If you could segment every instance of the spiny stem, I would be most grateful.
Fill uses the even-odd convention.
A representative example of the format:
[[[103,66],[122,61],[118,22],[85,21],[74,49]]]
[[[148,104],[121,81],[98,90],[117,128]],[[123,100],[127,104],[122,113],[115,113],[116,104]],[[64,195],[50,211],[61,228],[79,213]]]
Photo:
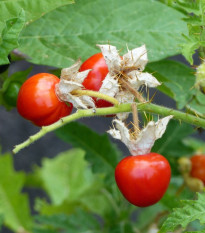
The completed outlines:
[[[138,101],[142,103],[145,102],[146,102],[146,101],[139,92],[134,89],[130,84],[130,83],[124,80],[125,79],[120,79],[119,81],[124,88],[126,89],[136,97]]]
[[[131,103],[127,103],[129,104],[121,104],[117,106],[105,108],[97,108],[95,112],[91,109],[83,110],[79,110],[75,113],[61,119],[55,123],[51,125],[43,127],[42,128],[39,132],[29,138],[24,142],[18,145],[13,149],[13,153],[15,154],[35,141],[39,139],[49,132],[53,131],[70,122],[78,119],[83,117],[87,117],[105,115],[110,115],[125,112],[132,112]],[[160,115],[165,116],[173,115],[173,118],[190,124],[193,125],[205,128],[205,119],[201,118],[185,113],[179,111],[164,107],[149,103],[136,103],[139,112],[140,111],[144,111],[146,112]]]
[[[85,95],[93,97],[96,97],[100,99],[103,99],[115,105],[119,105],[119,104],[118,100],[114,98],[107,95],[103,94],[99,92],[88,90],[75,90],[70,94],[76,95],[80,95],[78,96]]]

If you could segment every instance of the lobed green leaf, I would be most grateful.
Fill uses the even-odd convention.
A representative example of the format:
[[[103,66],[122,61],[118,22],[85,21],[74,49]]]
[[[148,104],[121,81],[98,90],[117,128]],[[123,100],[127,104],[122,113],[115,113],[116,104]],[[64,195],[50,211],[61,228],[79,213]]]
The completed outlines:
[[[59,67],[67,67],[80,57],[84,60],[96,53],[101,51],[96,46],[96,44],[105,44],[109,43],[116,46],[119,50],[124,49],[124,54],[126,51],[126,44],[131,49],[146,43],[150,60],[155,61],[180,53],[180,49],[179,44],[184,41],[182,33],[187,34],[186,23],[182,20],[183,14],[156,1],[148,0],[147,1],[141,0],[136,1],[132,0],[125,2],[122,0],[86,0],[88,1],[78,0],[75,4],[59,8],[26,27],[20,37],[20,45],[19,49],[30,57],[33,63],[49,65]]]
[[[159,232],[160,233],[166,233],[170,231],[174,231],[178,226],[182,226],[183,229],[185,229],[189,223],[197,219],[200,221],[200,224],[205,224],[205,209],[204,204],[205,200],[205,196],[204,192],[203,194],[198,193],[198,199],[196,200],[192,200],[182,201],[183,207],[174,209],[173,211],[168,217],[163,224]]]
[[[51,159],[44,159],[42,163],[42,168],[37,168],[36,173],[40,179],[41,178],[43,186],[47,193],[51,201],[51,205],[45,202],[39,202],[40,206],[39,210],[45,214],[66,213],[72,213],[76,208],[80,206],[98,214],[103,215],[110,207],[106,197],[105,197],[103,192],[104,186],[104,176],[100,174],[96,175],[93,174],[88,163],[84,158],[86,153],[80,149],[72,149],[74,150],[67,151],[60,154],[55,158]]]
[[[190,109],[196,116],[198,115],[204,118],[205,116],[205,97],[204,93],[200,92],[202,91],[197,90],[196,93],[188,105],[187,104],[188,109]]]

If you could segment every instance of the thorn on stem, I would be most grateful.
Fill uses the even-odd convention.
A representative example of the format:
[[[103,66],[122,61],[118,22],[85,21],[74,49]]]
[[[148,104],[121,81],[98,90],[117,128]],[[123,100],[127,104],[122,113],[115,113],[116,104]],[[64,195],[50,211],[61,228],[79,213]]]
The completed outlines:
[[[146,102],[145,100],[140,93],[133,88],[132,87],[129,82],[128,82],[123,79],[121,79],[119,80],[121,84],[124,88],[128,90],[137,98],[139,102],[143,103]]]

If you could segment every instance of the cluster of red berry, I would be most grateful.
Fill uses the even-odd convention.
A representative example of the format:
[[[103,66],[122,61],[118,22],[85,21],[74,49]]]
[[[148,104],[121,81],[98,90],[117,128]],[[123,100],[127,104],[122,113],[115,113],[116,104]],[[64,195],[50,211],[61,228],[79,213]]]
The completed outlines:
[[[151,205],[159,201],[165,192],[169,184],[171,173],[170,165],[164,157],[155,153],[149,153],[149,154],[137,156],[129,156],[125,158],[117,165],[115,173],[116,182],[124,197],[131,203],[137,206],[143,207]],[[47,73],[39,73],[29,78],[21,87],[18,95],[17,104],[17,109],[21,116],[31,121],[38,126],[44,126],[49,125],[70,114],[73,107],[71,103],[67,103],[60,101],[55,92],[55,87],[58,82],[59,84],[59,78],[54,75]],[[102,85],[102,82],[105,78],[108,72],[108,68],[103,57],[102,53],[97,53],[85,61],[80,67],[80,71],[91,69],[88,75],[82,83],[85,88],[89,90],[98,91]],[[113,106],[112,104],[104,100],[94,98],[94,101],[97,108]]]
[[[148,153],[146,154],[133,156],[128,156],[121,160],[118,164],[115,171],[115,176],[116,182],[120,190],[126,199],[132,204],[140,207],[144,207],[152,205],[158,202],[162,198],[168,187],[171,176],[171,169],[169,163],[166,158],[159,154],[155,153]],[[56,94],[55,85],[59,83],[60,79],[54,75],[47,73],[39,73],[29,78],[21,87],[18,95],[17,104],[17,108],[20,115],[29,120],[38,126],[46,126],[51,124],[68,115],[72,112],[73,107],[72,103],[69,103],[61,101]],[[99,91],[102,85],[102,83],[109,71],[102,53],[97,53],[85,61],[81,66],[79,71],[81,72],[90,69],[92,70],[87,75],[82,84],[86,90]],[[93,98],[96,107],[99,108],[112,106],[112,104],[102,99]]]
[[[73,106],[71,103],[66,103],[60,100],[57,96],[55,92],[55,86],[60,80],[57,76],[47,73],[39,73],[29,78],[21,87],[18,95],[17,104],[17,108],[20,115],[26,119],[29,120],[38,126],[46,126],[51,124],[68,115],[72,112]],[[80,70],[81,71],[92,69],[84,80],[83,84],[86,89],[95,91],[99,91],[100,88],[104,79],[108,73],[108,69],[104,59],[102,53],[99,53],[94,55],[88,59],[81,65]],[[105,100],[95,100],[96,107],[108,107],[113,105]]]

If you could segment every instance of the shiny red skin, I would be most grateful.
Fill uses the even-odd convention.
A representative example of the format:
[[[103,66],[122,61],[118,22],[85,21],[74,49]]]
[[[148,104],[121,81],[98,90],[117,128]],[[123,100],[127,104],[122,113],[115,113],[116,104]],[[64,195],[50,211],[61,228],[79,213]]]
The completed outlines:
[[[195,155],[191,157],[192,168],[191,171],[191,176],[199,179],[205,184],[205,155]]]
[[[102,82],[105,78],[109,71],[103,56],[102,53],[98,53],[96,54],[95,54],[89,58],[81,65],[80,70],[81,71],[92,69],[87,76],[82,84],[83,84],[86,89],[95,91],[99,91],[102,85]],[[99,101],[95,101],[96,107],[102,108],[103,107],[108,107],[113,106],[112,104],[104,100],[97,100]]]
[[[71,103],[66,104],[65,102],[61,102],[57,96],[55,92],[55,87],[58,82],[59,84],[59,78],[53,74],[45,73],[40,73],[31,77],[24,82],[19,91],[17,101],[17,109],[20,115],[26,119],[29,120],[38,126],[44,126],[49,125],[57,121],[61,118],[70,114],[73,107]]]
[[[119,162],[115,170],[115,177],[118,187],[125,198],[131,203],[136,206],[141,207],[146,207],[154,204],[158,202],[162,198],[168,187],[170,181],[171,175],[171,169],[169,163],[166,158],[159,154],[155,153],[150,153],[144,155],[130,156],[126,157]]]

